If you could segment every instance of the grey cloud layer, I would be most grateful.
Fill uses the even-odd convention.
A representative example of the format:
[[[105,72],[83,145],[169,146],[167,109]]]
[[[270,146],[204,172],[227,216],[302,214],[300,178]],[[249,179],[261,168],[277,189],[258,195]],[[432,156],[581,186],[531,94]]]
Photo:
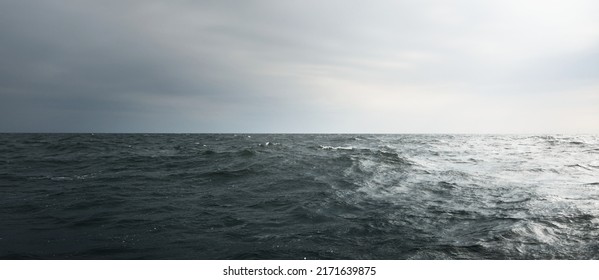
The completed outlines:
[[[597,29],[572,30],[579,25],[565,26],[566,21],[554,20],[551,15],[528,22],[526,8],[518,3],[460,1],[449,4],[444,1],[378,1],[374,4],[358,1],[3,1],[0,5],[0,99],[0,131],[87,131],[216,132],[239,131],[272,132],[494,132],[532,132],[540,121],[532,117],[536,112],[511,114],[503,113],[514,103],[535,104],[535,96],[551,93],[538,108],[538,114],[585,112],[564,117],[579,121],[581,132],[593,132],[589,119],[598,108],[599,102],[592,94],[599,86],[599,58],[593,47],[599,46]],[[583,15],[572,21],[582,26],[597,22],[590,16]],[[544,30],[559,27],[554,35],[573,36],[564,42]],[[560,109],[559,104],[566,98],[572,99],[572,108]],[[563,131],[566,127],[547,124],[546,132]],[[519,119],[525,124],[513,131],[508,126]],[[451,113],[459,110],[471,112],[463,115]],[[476,113],[481,122],[470,121]],[[484,108],[492,105],[506,108]]]

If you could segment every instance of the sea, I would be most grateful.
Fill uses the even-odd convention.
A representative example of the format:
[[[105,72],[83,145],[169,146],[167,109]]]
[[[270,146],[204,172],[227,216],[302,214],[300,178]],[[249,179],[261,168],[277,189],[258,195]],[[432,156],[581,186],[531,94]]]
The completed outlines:
[[[0,259],[263,259],[469,259],[599,259],[599,135],[498,135],[338,134],[0,134]]]

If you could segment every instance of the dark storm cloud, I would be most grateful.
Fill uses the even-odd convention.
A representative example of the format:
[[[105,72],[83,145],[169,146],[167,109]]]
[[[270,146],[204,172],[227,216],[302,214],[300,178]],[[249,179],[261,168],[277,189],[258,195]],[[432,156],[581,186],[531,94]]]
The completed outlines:
[[[0,20],[0,32],[3,42],[0,52],[2,63],[0,79],[2,102],[3,127],[13,130],[66,130],[90,129],[89,125],[105,122],[108,124],[118,120],[113,111],[144,111],[134,102],[123,102],[122,96],[135,95],[143,99],[145,93],[180,94],[189,90],[189,85],[177,79],[176,66],[165,57],[160,55],[161,50],[143,39],[130,36],[132,31],[117,22],[112,22],[108,14],[81,8],[78,3],[43,1],[3,1],[0,5],[3,14]],[[56,118],[56,124],[48,119]]]
[[[215,112],[214,104],[220,104],[220,110],[227,110],[239,104],[261,110],[260,106],[271,107],[277,96],[260,96],[266,90],[280,90],[288,85],[277,85],[278,81],[262,82],[259,72],[261,65],[253,65],[248,57],[257,55],[250,50],[272,46],[276,52],[277,41],[267,33],[261,37],[259,31],[245,29],[242,22],[230,23],[238,16],[224,14],[209,5],[178,2],[173,4],[157,1],[28,1],[5,1],[0,4],[3,15],[0,21],[0,34],[4,43],[0,50],[2,62],[0,80],[2,101],[2,129],[14,131],[53,131],[66,130],[81,131],[92,130],[100,124],[100,130],[113,128],[136,131],[139,126],[150,126],[158,121],[169,123],[169,118],[173,119],[172,123],[155,129],[169,131],[182,129],[173,123],[205,112],[208,117]],[[281,57],[262,57],[258,59],[281,59]],[[282,48],[287,44],[281,39]]]
[[[189,32],[184,24],[177,23],[177,14],[170,15],[158,6],[158,17],[145,14],[144,8],[161,3],[128,2],[124,3],[106,1],[99,3],[76,1],[5,1],[1,4],[0,33],[3,44],[0,48],[1,124],[3,131],[66,131],[108,130],[135,130],[141,125],[148,126],[180,114],[177,109],[212,112],[201,107],[209,102],[225,103],[242,102],[249,106],[261,100],[252,96],[252,92],[260,91],[251,71],[240,70],[240,63],[227,58],[228,53],[219,51],[216,40],[223,40],[218,30],[204,33],[200,30]],[[168,107],[163,104],[191,97],[197,106],[177,108],[177,104]],[[167,127],[154,128],[168,131],[181,129],[170,123]],[[166,26],[163,34],[152,28],[160,28],[163,20]],[[180,28],[187,33],[177,37]],[[205,28],[202,24],[191,28]]]

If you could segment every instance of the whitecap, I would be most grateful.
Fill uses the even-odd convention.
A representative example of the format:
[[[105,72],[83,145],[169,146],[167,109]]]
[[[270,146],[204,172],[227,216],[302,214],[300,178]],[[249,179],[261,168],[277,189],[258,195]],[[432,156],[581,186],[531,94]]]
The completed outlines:
[[[346,147],[342,146],[333,147],[335,146],[325,146],[321,145],[319,146],[321,149],[328,150],[353,150],[354,148],[350,146]]]

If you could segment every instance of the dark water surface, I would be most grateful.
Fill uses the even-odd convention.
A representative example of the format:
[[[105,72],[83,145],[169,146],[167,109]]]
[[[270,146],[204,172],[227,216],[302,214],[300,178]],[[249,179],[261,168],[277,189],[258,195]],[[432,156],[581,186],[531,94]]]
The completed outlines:
[[[599,259],[599,137],[556,135],[530,136],[494,135],[338,135],[95,134],[0,134],[0,258],[71,259],[451,259]]]

